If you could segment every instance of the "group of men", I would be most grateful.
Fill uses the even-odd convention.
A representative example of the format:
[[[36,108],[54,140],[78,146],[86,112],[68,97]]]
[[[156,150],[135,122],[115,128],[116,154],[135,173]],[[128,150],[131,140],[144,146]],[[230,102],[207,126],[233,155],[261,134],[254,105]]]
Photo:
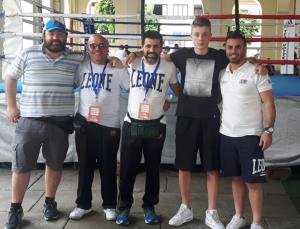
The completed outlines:
[[[191,35],[194,47],[180,49],[170,54],[162,55],[163,38],[158,32],[148,31],[143,34],[142,43],[142,50],[131,53],[126,61],[130,68],[113,68],[108,57],[108,41],[102,36],[98,34],[91,36],[87,45],[88,56],[83,61],[81,56],[66,48],[67,33],[64,24],[51,19],[44,27],[42,44],[29,48],[17,57],[6,74],[6,90],[9,120],[16,123],[12,167],[12,200],[5,229],[14,229],[20,226],[23,211],[21,206],[30,177],[30,171],[34,169],[41,146],[43,155],[46,160],[44,220],[53,220],[59,217],[55,195],[61,178],[63,162],[68,148],[68,134],[72,132],[74,107],[74,87],[79,86],[79,106],[74,120],[76,147],[79,164],[79,169],[76,207],[70,214],[70,219],[80,219],[85,215],[92,211],[92,186],[95,168],[100,169],[102,204],[107,220],[115,220],[118,225],[129,225],[130,209],[133,203],[133,190],[139,163],[143,154],[146,172],[143,201],[144,219],[146,224],[155,224],[162,221],[155,211],[155,206],[159,201],[159,169],[164,141],[166,136],[165,99],[169,85],[178,98],[176,130],[176,151],[175,166],[179,171],[178,176],[182,203],[178,211],[168,222],[173,226],[178,226],[193,220],[193,211],[190,198],[191,180],[191,172],[199,149],[202,167],[207,173],[208,208],[206,212],[205,223],[211,228],[225,228],[219,218],[217,210],[217,197],[219,186],[219,174],[232,177],[232,186],[235,210],[235,214],[226,228],[242,228],[246,223],[244,212],[245,183],[249,191],[249,198],[253,215],[252,229],[261,228],[263,199],[262,182],[266,182],[263,151],[271,145],[275,114],[270,77],[260,75],[266,71],[249,63],[246,59],[246,39],[240,32],[230,32],[227,36],[225,44],[226,52],[208,47],[211,34],[211,24],[207,18],[194,19],[192,26]],[[128,106],[122,129],[120,124],[119,109],[120,88],[129,89]],[[19,110],[16,103],[16,83],[23,75],[23,88]],[[116,167],[120,137],[122,137],[120,163],[119,190],[117,186]],[[176,80],[176,67],[181,72],[181,83]],[[217,105],[222,100],[222,116]]]

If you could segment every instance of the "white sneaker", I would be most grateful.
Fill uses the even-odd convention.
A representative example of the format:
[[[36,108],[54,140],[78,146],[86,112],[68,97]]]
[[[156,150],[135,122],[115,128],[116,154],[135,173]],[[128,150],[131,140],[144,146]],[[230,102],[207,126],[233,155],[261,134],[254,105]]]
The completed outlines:
[[[185,223],[193,220],[193,211],[191,207],[191,209],[186,206],[185,204],[181,204],[181,205],[179,209],[175,215],[169,220],[169,225],[174,226],[179,226]]]
[[[104,209],[104,212],[106,216],[106,220],[107,220],[111,221],[116,220],[116,214],[117,216],[116,211],[116,209]]]
[[[250,229],[263,229],[263,228],[260,224],[252,223]]]
[[[77,220],[81,219],[83,216],[91,212],[92,210],[91,208],[86,210],[81,208],[76,207],[70,214],[69,217],[70,219]]]
[[[219,218],[217,211],[218,210],[212,209],[214,210],[206,210],[205,224],[209,227],[213,229],[225,229],[224,225],[222,223]]]
[[[237,229],[242,228],[246,225],[246,221],[245,217],[241,217],[240,215],[236,214],[232,217],[232,218],[230,222],[227,224],[226,229]]]

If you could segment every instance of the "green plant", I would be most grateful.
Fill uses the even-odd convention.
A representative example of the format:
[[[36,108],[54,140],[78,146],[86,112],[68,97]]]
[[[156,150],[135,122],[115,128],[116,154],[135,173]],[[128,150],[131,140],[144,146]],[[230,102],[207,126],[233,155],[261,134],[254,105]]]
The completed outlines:
[[[242,18],[239,20],[240,24],[240,30],[245,36],[250,38],[252,37],[259,32],[259,25],[257,25],[258,21],[259,20],[248,18]],[[240,9],[239,12],[241,14],[249,14],[249,11],[246,9]],[[231,30],[235,30],[235,26],[233,26],[232,25]],[[249,43],[250,45],[250,42]]]
[[[242,18],[241,20],[240,18],[240,31],[243,32],[246,37],[252,37],[257,33],[259,32],[259,26],[254,24],[258,23],[256,19],[246,19]],[[231,30],[235,30],[235,26],[232,26]]]
[[[115,7],[112,0],[98,0],[98,1],[95,5],[95,14],[112,15],[116,14],[115,13]],[[103,34],[110,34],[115,33],[115,24],[113,23],[111,24],[96,24],[95,26],[95,30],[100,33]],[[116,20],[112,19],[101,19],[101,21],[113,22]]]
[[[148,23],[157,23],[160,21],[157,19],[146,19],[145,22],[145,31],[151,30],[158,31],[159,31],[159,25],[147,24]],[[145,10],[145,15],[154,15],[153,13],[153,9],[149,8],[146,7]]]

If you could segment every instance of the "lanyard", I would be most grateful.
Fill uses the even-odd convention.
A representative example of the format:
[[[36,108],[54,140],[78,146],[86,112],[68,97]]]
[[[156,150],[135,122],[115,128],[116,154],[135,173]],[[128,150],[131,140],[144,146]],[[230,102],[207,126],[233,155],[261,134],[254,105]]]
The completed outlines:
[[[104,66],[101,74],[100,75],[99,83],[97,85],[96,81],[95,76],[93,72],[93,69],[91,59],[90,61],[90,69],[92,76],[92,88],[96,96],[96,100],[97,99],[101,89],[101,84],[104,83],[105,77],[105,70],[107,66],[108,62],[108,59],[106,62]]]
[[[142,66],[142,70],[143,80],[145,82],[144,87],[145,93],[145,97],[146,99],[146,95],[148,91],[151,87],[156,77],[156,73],[159,67],[160,63],[160,57],[158,61],[158,62],[153,72],[153,73],[150,74],[151,76],[149,80],[150,81],[146,81],[145,68],[144,60],[143,58],[141,62]]]

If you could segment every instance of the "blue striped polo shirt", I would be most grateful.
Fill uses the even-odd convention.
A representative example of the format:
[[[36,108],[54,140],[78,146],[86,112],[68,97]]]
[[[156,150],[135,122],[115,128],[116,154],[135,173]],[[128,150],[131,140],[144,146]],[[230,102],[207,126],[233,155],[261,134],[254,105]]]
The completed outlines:
[[[15,58],[11,65],[6,72],[6,76],[16,79],[22,79],[23,83],[23,88],[20,101],[20,112],[22,117],[36,117],[59,116],[69,116],[74,114],[74,103],[75,105],[74,89],[75,85],[78,85],[79,81],[75,73],[82,59],[82,54],[66,49],[63,55],[56,59],[50,58],[47,54],[43,52],[43,44],[39,45],[33,46],[25,50]]]

